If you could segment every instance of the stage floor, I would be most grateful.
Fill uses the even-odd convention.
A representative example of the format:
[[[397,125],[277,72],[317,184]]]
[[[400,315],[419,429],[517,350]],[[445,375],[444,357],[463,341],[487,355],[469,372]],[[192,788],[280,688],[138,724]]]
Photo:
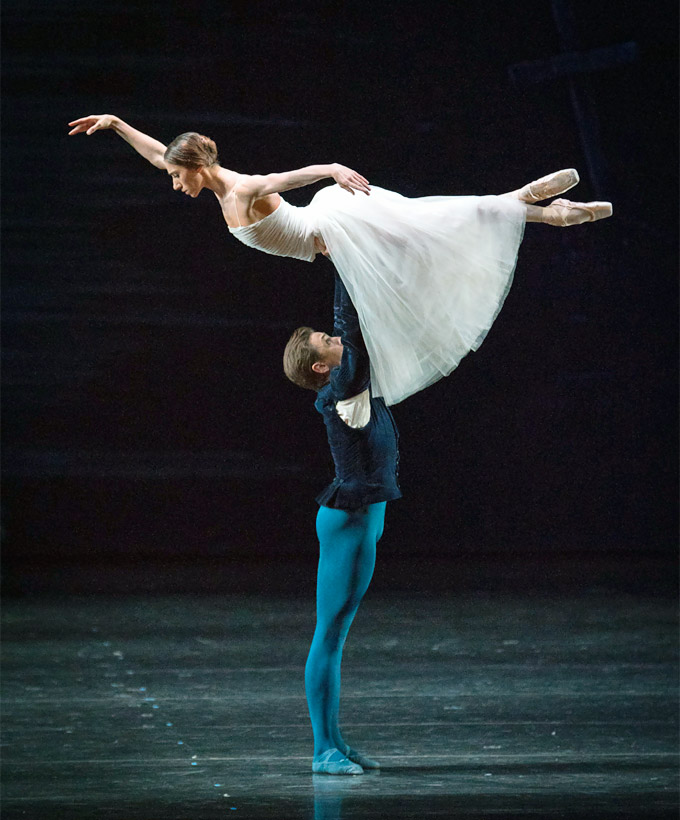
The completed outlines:
[[[343,668],[342,726],[347,740],[383,763],[381,772],[352,778],[311,775],[311,735],[303,689],[303,667],[315,620],[312,597],[181,595],[8,599],[4,603],[2,818],[168,820],[235,817],[337,820],[360,818],[677,818],[677,605],[672,598],[605,590],[555,595],[509,592],[422,595],[369,593],[349,634]]]

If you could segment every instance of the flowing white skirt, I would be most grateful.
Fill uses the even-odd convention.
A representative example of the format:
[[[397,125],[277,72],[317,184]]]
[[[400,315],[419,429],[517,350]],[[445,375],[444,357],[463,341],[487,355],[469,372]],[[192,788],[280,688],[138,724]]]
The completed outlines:
[[[449,374],[467,353],[478,349],[501,308],[511,284],[525,225],[525,206],[515,199],[492,196],[430,197],[410,198],[373,186],[370,195],[352,195],[335,185],[322,189],[308,206],[333,262],[354,303],[371,360],[373,393],[391,406]]]

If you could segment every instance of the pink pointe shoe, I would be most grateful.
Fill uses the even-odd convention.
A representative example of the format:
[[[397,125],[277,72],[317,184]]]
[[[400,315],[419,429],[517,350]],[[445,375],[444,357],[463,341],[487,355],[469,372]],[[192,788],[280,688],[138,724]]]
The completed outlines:
[[[574,202],[564,199],[557,199],[543,209],[546,223],[555,226],[566,227],[599,220],[610,217],[613,211],[611,202],[595,201],[586,203]]]
[[[565,192],[574,187],[581,180],[576,169],[570,168],[551,173],[522,187],[517,194],[518,198],[526,203],[531,204],[541,201]]]

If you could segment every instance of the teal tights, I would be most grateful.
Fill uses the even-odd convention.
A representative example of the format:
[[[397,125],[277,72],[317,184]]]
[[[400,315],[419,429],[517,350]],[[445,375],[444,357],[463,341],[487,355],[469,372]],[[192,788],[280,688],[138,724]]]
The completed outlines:
[[[351,512],[320,506],[317,518],[317,531],[320,547],[317,581],[317,618],[316,627],[305,670],[305,687],[314,736],[314,758],[331,748],[338,748],[344,753],[346,747],[338,725],[342,652],[350,626],[373,575],[376,556],[376,545],[383,532],[386,502],[379,502]]]

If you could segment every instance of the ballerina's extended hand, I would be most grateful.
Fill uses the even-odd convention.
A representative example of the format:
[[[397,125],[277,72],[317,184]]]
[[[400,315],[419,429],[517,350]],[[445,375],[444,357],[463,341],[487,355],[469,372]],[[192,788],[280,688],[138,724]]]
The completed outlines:
[[[353,194],[355,190],[361,191],[370,196],[370,186],[368,180],[357,172],[345,166],[335,163],[332,177],[339,186]]]
[[[80,118],[67,124],[73,129],[69,131],[69,135],[73,135],[84,132],[89,136],[98,130],[110,129],[114,123],[115,117],[111,115],[89,115],[86,117]]]

